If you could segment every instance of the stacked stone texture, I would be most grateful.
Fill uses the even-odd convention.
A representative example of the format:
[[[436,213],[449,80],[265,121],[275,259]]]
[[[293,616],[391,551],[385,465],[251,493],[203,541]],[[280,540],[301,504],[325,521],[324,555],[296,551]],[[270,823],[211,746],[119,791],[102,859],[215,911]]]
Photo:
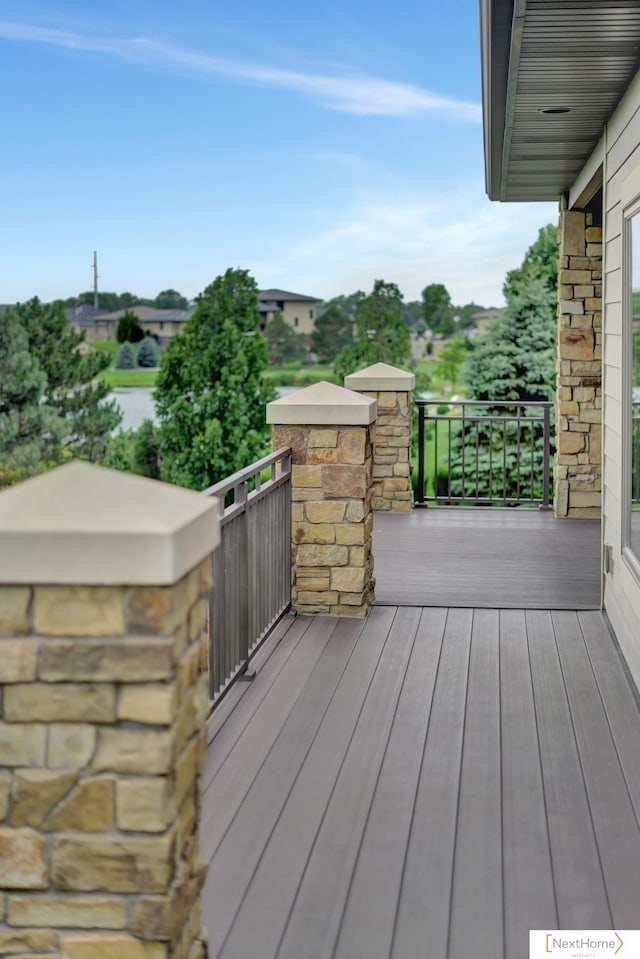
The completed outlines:
[[[559,235],[560,243],[558,349],[556,417],[557,431],[555,465],[555,513],[560,516],[599,516],[601,503],[601,417],[602,393],[601,389],[602,339],[602,228],[593,224],[593,214],[576,211],[565,211],[561,214]]]
[[[364,616],[373,602],[374,587],[372,543],[373,520],[372,507],[373,444],[376,426],[372,426],[343,426],[334,428],[314,425],[273,426],[272,441],[274,450],[288,445],[292,450],[292,607],[300,613],[327,613]]]
[[[211,562],[207,559],[172,587],[0,586],[0,767],[0,955],[68,959],[199,959],[207,955],[199,907],[205,868],[198,862],[198,826],[201,803],[201,771],[206,757],[207,663],[207,596],[211,583]]]
[[[374,446],[373,485],[373,494],[372,505],[374,511],[410,512],[413,504],[410,455],[412,438],[412,410],[413,394],[409,391],[363,391],[362,394],[376,399],[378,412]]]

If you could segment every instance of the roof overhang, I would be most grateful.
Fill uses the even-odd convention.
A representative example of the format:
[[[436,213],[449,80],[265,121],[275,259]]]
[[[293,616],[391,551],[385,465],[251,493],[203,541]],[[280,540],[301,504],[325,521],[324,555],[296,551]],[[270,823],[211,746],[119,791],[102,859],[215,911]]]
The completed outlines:
[[[568,192],[598,143],[604,127],[640,66],[640,2],[634,0],[511,0],[480,0],[480,9],[486,189],[490,199],[513,201],[552,200]]]

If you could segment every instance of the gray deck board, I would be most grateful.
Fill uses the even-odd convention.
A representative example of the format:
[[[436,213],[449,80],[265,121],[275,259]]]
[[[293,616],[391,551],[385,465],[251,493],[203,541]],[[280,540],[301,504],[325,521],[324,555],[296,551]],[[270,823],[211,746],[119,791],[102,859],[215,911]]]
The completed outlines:
[[[500,614],[500,675],[502,778],[502,811],[505,956],[517,956],[530,929],[558,928],[542,774],[538,752],[538,738],[527,637],[525,615],[522,610],[503,610]]]
[[[372,804],[348,895],[339,934],[336,959],[346,959],[360,954],[370,959],[387,959],[390,953],[395,925],[398,892],[401,882],[427,732],[431,702],[439,663],[446,620],[446,610],[433,608],[422,611],[417,635]]]
[[[558,519],[549,513],[536,510],[429,508],[401,514],[376,513],[374,519],[374,542],[377,602],[381,604],[490,608],[592,609],[600,606],[600,524],[598,520]]]
[[[211,950],[213,955],[220,949],[238,911],[260,857],[300,770],[301,763],[315,737],[319,725],[330,703],[337,684],[353,651],[358,634],[355,624],[341,621],[337,627],[327,626],[331,633],[321,661],[317,663],[267,756],[253,755],[259,746],[261,728],[255,727],[251,741],[248,737],[243,749],[236,748],[235,752],[239,765],[246,766],[253,775],[247,791],[217,788],[219,776],[205,796],[201,836],[204,857],[211,861],[202,897],[204,910],[213,909],[218,919],[210,931]],[[224,818],[226,826],[223,832],[218,823],[218,818]]]
[[[527,621],[540,753],[542,766],[558,917],[560,928],[581,929],[611,929],[612,919],[596,841],[562,673],[550,613],[541,611],[527,613]]]
[[[308,756],[264,857],[242,910],[254,921],[244,924],[242,912],[231,938],[238,956],[250,954],[252,941],[246,933],[249,925],[265,959],[277,955],[330,957],[361,838],[419,620],[418,610],[399,610],[391,624],[364,698],[354,697],[359,678],[346,673],[336,695],[336,713],[327,717]],[[291,911],[291,922],[279,947]],[[350,809],[350,816],[344,817],[344,809]]]
[[[203,851],[211,866],[203,894],[203,916],[210,933],[210,959],[467,959],[520,959],[528,953],[528,928],[607,928],[636,925],[640,898],[640,711],[600,612],[375,607],[366,622],[326,617],[289,619],[259,663],[259,674],[213,731],[211,777],[204,796]]]
[[[448,612],[440,663],[430,711],[427,737],[413,815],[399,900],[392,955],[396,959],[411,959],[422,954],[425,942],[429,942],[430,959],[447,959],[450,903],[458,801],[472,618],[472,611],[455,609]]]
[[[474,610],[458,805],[449,938],[449,959],[468,959],[474,952],[488,956],[503,954],[501,803],[501,778],[498,610]]]
[[[555,612],[552,617],[565,679],[565,684],[597,841],[614,928],[632,928],[640,913],[640,834],[634,811],[590,663],[586,656],[573,656],[573,647],[584,642],[577,616],[562,612]]]

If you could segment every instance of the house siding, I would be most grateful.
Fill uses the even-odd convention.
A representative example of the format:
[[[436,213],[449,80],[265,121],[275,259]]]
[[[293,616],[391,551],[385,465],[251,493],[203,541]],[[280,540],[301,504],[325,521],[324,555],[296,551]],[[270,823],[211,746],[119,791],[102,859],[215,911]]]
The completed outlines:
[[[623,510],[624,468],[623,441],[624,432],[623,357],[623,183],[633,170],[640,167],[640,72],[634,80],[607,126],[605,138],[604,173],[604,274],[603,453],[603,543],[612,547],[613,570],[604,576],[604,605],[622,650],[636,682],[640,684],[640,584],[623,555]]]

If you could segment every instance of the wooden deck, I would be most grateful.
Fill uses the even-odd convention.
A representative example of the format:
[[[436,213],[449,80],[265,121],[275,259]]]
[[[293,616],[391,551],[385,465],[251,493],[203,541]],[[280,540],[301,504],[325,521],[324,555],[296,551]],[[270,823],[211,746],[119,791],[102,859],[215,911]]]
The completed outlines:
[[[599,608],[601,593],[600,564],[600,520],[555,518],[552,513],[537,510],[438,507],[414,510],[408,514],[375,513],[374,546],[377,603],[397,605],[504,608],[580,609]]]
[[[375,606],[366,622],[330,617],[286,617],[258,655],[256,680],[236,686],[212,717],[202,824],[202,856],[211,862],[203,902],[212,959],[524,959],[528,954],[528,929],[637,928],[640,909],[640,712],[616,648],[600,612]]]

